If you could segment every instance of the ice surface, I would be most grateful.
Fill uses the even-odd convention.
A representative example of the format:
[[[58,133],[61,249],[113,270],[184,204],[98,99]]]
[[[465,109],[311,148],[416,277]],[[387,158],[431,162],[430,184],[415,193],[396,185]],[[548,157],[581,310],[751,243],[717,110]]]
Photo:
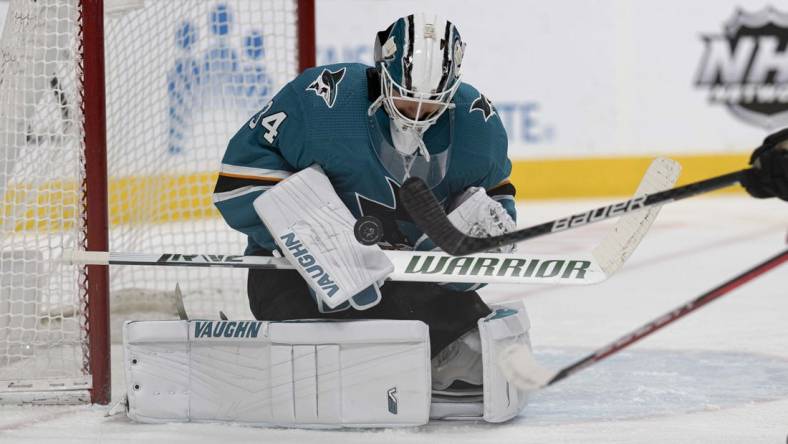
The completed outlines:
[[[605,421],[719,410],[753,402],[764,402],[788,398],[788,358],[740,352],[728,352],[640,348],[631,352],[623,351],[605,361],[535,394],[522,416],[530,425],[542,425],[568,423],[583,421]],[[558,369],[583,356],[583,350],[548,348],[535,356],[543,363]]]
[[[631,348],[533,396],[523,415],[501,426],[478,423],[434,423],[415,429],[363,431],[316,431],[256,428],[233,425],[193,424],[147,425],[130,423],[124,416],[105,417],[105,407],[0,407],[0,443],[61,442],[164,442],[213,443],[217,442],[424,443],[661,443],[785,443],[788,430],[788,268],[784,265],[638,343]],[[550,368],[560,367],[698,295],[785,248],[788,205],[778,200],[757,200],[741,197],[697,198],[665,206],[654,227],[624,268],[608,281],[594,287],[490,286],[481,291],[488,301],[524,298],[532,323],[532,339],[538,360]],[[606,223],[532,240],[519,246],[523,252],[556,253],[590,249],[604,234]],[[594,207],[604,202],[528,202],[519,204],[520,225],[528,225]],[[120,350],[114,346],[113,394],[117,397],[122,389],[122,374],[119,369]]]

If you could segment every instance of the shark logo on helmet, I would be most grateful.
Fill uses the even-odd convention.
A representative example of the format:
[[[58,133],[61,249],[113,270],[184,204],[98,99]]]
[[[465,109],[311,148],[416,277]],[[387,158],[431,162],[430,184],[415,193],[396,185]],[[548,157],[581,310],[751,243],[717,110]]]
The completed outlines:
[[[462,61],[464,54],[464,49],[465,47],[461,40],[457,39],[454,43],[453,53],[453,57],[456,68],[454,71],[454,75],[457,79],[460,77]]]
[[[395,37],[391,36],[386,42],[386,43],[382,45],[381,52],[381,56],[383,61],[389,62],[393,60],[396,54],[397,47]]]
[[[336,71],[331,71],[328,69],[324,69],[314,82],[313,82],[305,89],[308,91],[314,91],[317,96],[321,97],[329,108],[333,108],[338,94],[338,88],[340,83],[344,77],[346,70],[344,67]]]

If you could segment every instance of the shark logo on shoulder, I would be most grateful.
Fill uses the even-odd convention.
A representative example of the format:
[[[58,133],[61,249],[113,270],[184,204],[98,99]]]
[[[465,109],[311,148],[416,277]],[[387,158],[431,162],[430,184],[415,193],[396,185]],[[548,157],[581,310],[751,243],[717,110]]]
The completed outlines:
[[[312,279],[325,293],[330,298],[341,289],[338,286],[313,256],[296,236],[294,232],[291,231],[279,237],[284,241],[286,247],[293,255],[303,269],[310,275]]]
[[[315,81],[306,88],[307,91],[314,91],[317,96],[321,97],[329,108],[333,108],[338,94],[338,87],[344,76],[346,71],[345,67],[333,72],[327,69],[324,69]]]
[[[469,109],[469,113],[475,111],[480,111],[486,123],[492,116],[496,114],[496,111],[490,100],[484,95],[480,94],[472,103]]]

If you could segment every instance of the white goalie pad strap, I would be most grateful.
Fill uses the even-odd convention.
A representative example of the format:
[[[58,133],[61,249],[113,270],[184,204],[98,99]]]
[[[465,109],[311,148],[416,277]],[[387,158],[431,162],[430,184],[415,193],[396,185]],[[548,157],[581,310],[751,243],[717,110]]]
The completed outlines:
[[[430,401],[430,348],[427,325],[419,321],[370,320],[337,322],[193,321],[135,321],[124,324],[125,375],[128,394],[128,416],[138,422],[228,422],[295,427],[381,427],[422,425],[428,421]]]
[[[483,389],[484,409],[483,419],[488,422],[504,422],[518,415],[526,404],[526,392],[518,389],[508,381],[499,368],[498,363],[500,354],[505,348],[514,344],[523,345],[530,349],[530,340],[529,335],[530,323],[524,306],[521,301],[513,301],[491,306],[493,313],[477,322],[481,339],[484,373]]]
[[[356,220],[338,196],[329,180],[319,166],[313,165],[287,178],[264,193],[254,201],[255,209],[284,255],[295,267],[321,300],[330,308],[335,308],[355,295],[387,277],[395,267],[378,246],[364,246],[355,239],[353,228]],[[356,304],[356,308],[367,308],[379,302],[379,298],[371,301],[366,300]]]

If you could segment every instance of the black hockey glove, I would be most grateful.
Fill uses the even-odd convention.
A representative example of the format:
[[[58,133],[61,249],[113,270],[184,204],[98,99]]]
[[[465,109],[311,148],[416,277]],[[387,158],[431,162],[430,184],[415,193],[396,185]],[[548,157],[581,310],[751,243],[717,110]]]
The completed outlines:
[[[757,198],[766,198],[777,197],[788,202],[788,127],[766,137],[762,145],[754,151],[750,159],[752,170],[742,178],[741,183],[749,194]]]

